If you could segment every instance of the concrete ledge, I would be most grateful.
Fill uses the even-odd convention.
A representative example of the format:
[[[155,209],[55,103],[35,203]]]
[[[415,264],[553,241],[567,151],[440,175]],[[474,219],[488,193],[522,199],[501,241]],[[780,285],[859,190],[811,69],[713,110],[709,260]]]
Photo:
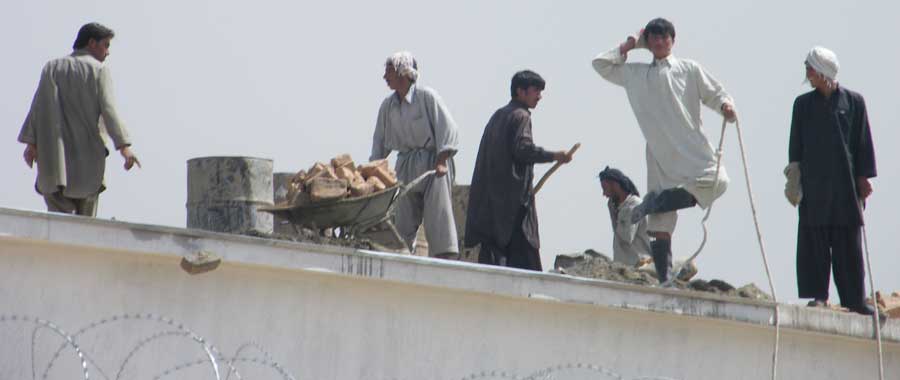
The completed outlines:
[[[220,255],[224,263],[283,271],[312,271],[338,276],[350,276],[399,283],[547,302],[589,305],[606,308],[667,314],[680,317],[712,319],[771,329],[775,304],[672,289],[654,288],[554,274],[486,266],[338,247],[266,239],[178,228],[148,225],[0,208],[0,248],[7,242],[25,242],[67,247],[86,247],[127,255],[155,255],[177,259],[191,253],[206,251]],[[781,327],[804,332],[850,338],[871,339],[874,335],[871,319],[859,315],[788,305],[778,305]],[[900,322],[890,320],[880,329],[885,342],[900,343]]]

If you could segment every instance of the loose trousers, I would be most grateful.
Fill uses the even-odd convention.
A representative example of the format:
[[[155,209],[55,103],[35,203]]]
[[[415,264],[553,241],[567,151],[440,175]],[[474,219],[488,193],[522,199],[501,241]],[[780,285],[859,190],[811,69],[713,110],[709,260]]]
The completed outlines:
[[[503,266],[538,271],[542,271],[542,267],[539,249],[533,247],[524,234],[522,226],[527,209],[523,208],[516,219],[515,228],[511,236],[508,244],[504,247],[499,247],[495,244],[482,243],[479,254],[479,263],[484,264]]]
[[[424,228],[429,250],[429,256],[434,257],[442,254],[459,252],[457,234],[451,197],[452,191],[449,175],[438,178],[433,176],[426,179],[412,190],[404,197],[397,200],[398,204],[396,211],[395,221],[397,229],[407,246],[414,251],[414,244],[419,226],[424,222]]]
[[[797,276],[799,297],[827,300],[829,295],[830,275],[833,267],[835,283],[842,306],[847,307],[859,306],[863,304],[865,288],[864,283],[865,274],[864,270],[859,226],[801,226],[798,229],[797,258]]]
[[[44,199],[47,206],[48,211],[79,215],[92,217],[96,217],[99,193],[85,198],[70,198],[63,196],[62,190],[48,195],[44,195]]]

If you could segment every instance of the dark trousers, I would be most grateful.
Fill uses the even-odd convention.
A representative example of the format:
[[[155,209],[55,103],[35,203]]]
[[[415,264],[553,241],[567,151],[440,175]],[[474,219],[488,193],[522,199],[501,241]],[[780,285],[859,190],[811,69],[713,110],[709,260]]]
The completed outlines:
[[[524,234],[522,227],[522,221],[527,210],[523,210],[520,214],[509,242],[505,247],[499,247],[495,244],[486,243],[482,243],[479,254],[479,263],[483,264],[505,266],[529,270],[542,271],[542,267],[539,250],[533,247]]]
[[[797,276],[799,297],[827,300],[829,295],[830,274],[833,266],[835,284],[843,307],[862,306],[865,291],[864,280],[865,275],[863,263],[860,230],[860,226],[799,226],[798,231],[797,260]]]
[[[683,188],[671,188],[663,190],[657,195],[653,205],[648,211],[647,214],[668,212],[693,207],[697,204],[697,202],[693,195]]]

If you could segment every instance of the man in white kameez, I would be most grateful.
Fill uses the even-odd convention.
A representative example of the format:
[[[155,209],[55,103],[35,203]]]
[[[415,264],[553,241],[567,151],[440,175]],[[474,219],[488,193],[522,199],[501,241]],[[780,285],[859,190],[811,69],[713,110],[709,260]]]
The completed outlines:
[[[736,116],[732,100],[721,84],[695,61],[673,57],[671,52],[675,37],[674,25],[667,20],[659,18],[650,21],[638,36],[630,36],[620,45],[595,57],[592,63],[595,70],[605,79],[624,88],[646,142],[648,193],[631,219],[635,222],[648,215],[648,233],[653,239],[651,249],[660,282],[667,282],[671,268],[671,240],[677,220],[676,210],[698,204],[705,209],[724,193],[727,187],[728,179],[723,166],[716,177],[716,152],[701,129],[700,107],[701,103],[720,113],[728,120],[733,122]],[[634,48],[647,48],[653,53],[653,63],[626,63],[627,53]]]
[[[29,112],[17,140],[26,145],[23,157],[30,168],[37,162],[37,178],[34,189],[44,197],[48,211],[90,216],[96,216],[99,193],[105,190],[104,177],[106,158],[109,152],[106,148],[106,136],[110,137],[125,161],[124,168],[129,171],[135,164],[141,165],[133,153],[127,131],[116,110],[109,70],[104,63],[114,34],[112,30],[98,23],[90,23],[80,27],[71,55],[49,61],[43,68],[41,78]]]
[[[409,52],[397,52],[386,60],[384,78],[389,88],[394,91],[382,103],[379,109],[370,160],[385,159],[393,150],[398,152],[395,169],[400,181],[408,183],[429,170],[435,170],[436,174],[422,182],[398,202],[395,218],[396,226],[406,245],[412,250],[418,228],[424,222],[430,257],[453,258],[458,256],[458,244],[451,197],[454,172],[452,157],[457,153],[457,127],[444,103],[435,90],[418,84],[418,72],[416,60]]]

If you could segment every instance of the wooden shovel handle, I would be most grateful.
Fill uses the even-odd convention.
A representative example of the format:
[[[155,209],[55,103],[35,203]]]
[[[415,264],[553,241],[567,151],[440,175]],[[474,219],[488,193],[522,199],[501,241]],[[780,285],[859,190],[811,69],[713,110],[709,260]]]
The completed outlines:
[[[554,172],[560,168],[564,163],[557,161],[542,177],[534,188],[533,195],[536,195],[545,183]],[[580,143],[576,143],[567,153],[570,157],[579,149],[581,145]]]

